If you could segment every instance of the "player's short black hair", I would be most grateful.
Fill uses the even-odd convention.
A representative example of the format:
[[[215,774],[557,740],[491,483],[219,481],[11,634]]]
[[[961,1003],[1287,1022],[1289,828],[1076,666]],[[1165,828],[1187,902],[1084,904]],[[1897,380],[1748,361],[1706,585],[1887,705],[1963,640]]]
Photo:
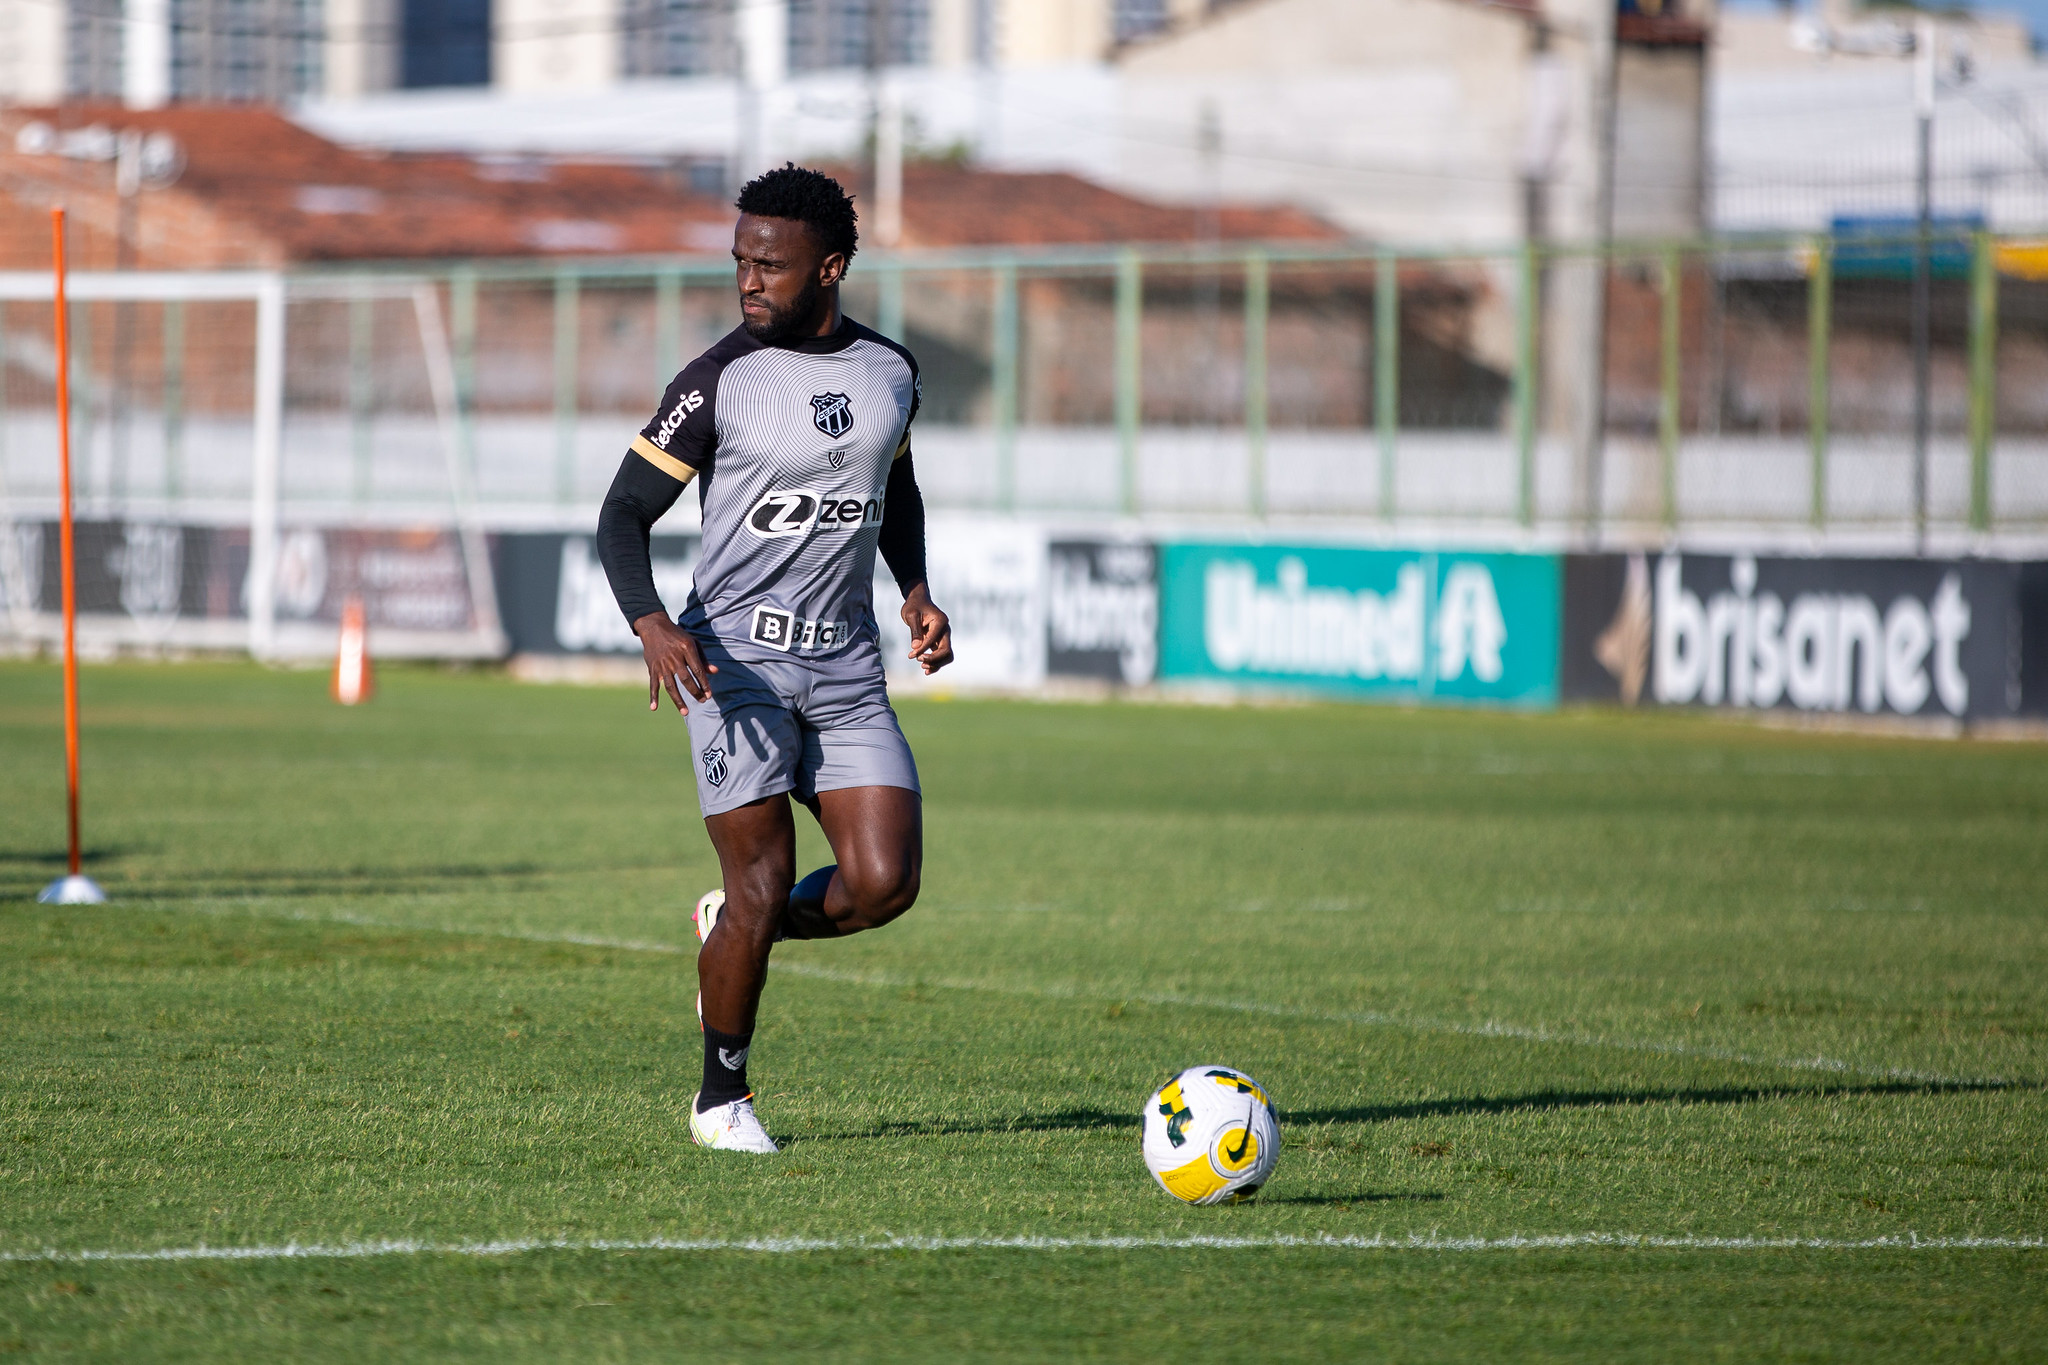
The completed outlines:
[[[852,199],[837,181],[819,171],[787,163],[782,168],[770,170],[744,185],[734,204],[742,213],[804,222],[817,236],[828,254],[839,253],[851,260],[858,246],[857,216]]]

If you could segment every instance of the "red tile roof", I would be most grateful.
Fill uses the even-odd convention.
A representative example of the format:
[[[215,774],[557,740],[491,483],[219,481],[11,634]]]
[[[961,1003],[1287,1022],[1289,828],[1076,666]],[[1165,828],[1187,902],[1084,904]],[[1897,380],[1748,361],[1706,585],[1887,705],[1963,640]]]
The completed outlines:
[[[195,199],[269,244],[269,254],[286,261],[580,254],[658,254],[715,249],[725,241],[733,214],[720,198],[690,194],[657,168],[600,162],[491,164],[460,156],[377,156],[330,143],[270,110],[245,107],[176,106],[152,111],[68,105],[57,109],[15,111],[14,126],[35,118],[66,129],[92,125],[172,133],[186,152],[186,168],[167,194]],[[57,158],[2,155],[16,176],[39,169],[55,173]],[[96,176],[111,189],[112,167],[101,165]]]
[[[379,155],[333,144],[270,110],[245,106],[178,106],[152,111],[83,105],[0,113],[0,265],[35,265],[47,258],[47,205],[69,202],[80,236],[75,254],[81,267],[110,264],[116,208],[113,165],[20,152],[15,136],[26,123],[170,132],[184,149],[187,164],[173,186],[139,195],[131,264],[142,267],[261,265],[348,260],[721,253],[729,246],[733,209],[723,197],[693,194],[662,166],[589,160],[489,160],[457,155]],[[1027,245],[1200,240],[1210,229],[1201,210],[1150,203],[1062,173],[1005,174],[940,163],[912,163],[905,172],[905,246]],[[1214,232],[1224,239],[1324,240],[1342,236],[1337,228],[1299,209],[1226,205],[1215,214]]]
[[[1045,245],[1199,241],[1209,232],[1208,215],[1196,208],[1161,204],[1129,196],[1064,172],[1002,173],[971,169],[947,163],[913,163],[906,166],[904,182],[904,233],[906,246]],[[1214,235],[1226,240],[1330,240],[1343,237],[1341,229],[1303,210],[1284,206],[1271,207],[1225,204],[1215,213]]]

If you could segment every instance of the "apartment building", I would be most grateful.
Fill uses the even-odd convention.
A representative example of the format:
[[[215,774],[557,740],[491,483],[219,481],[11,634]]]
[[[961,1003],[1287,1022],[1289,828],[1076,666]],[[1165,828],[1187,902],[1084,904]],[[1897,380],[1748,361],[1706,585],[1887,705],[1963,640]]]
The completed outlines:
[[[318,97],[345,98],[396,89],[487,87],[509,93],[601,89],[627,79],[738,75],[746,68],[768,76],[869,66],[912,67],[1024,66],[1103,61],[1115,48],[1236,3],[1232,0],[0,0],[0,103],[37,104],[61,100],[118,100],[136,107],[207,101],[287,103]]]

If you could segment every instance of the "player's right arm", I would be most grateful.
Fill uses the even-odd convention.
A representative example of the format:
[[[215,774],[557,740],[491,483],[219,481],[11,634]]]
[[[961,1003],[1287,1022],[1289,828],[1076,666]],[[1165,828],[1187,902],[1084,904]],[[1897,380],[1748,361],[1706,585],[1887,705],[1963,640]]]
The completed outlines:
[[[690,481],[710,463],[715,444],[715,390],[718,367],[700,359],[675,376],[653,420],[633,440],[600,510],[596,540],[598,554],[623,614],[640,640],[649,674],[650,709],[658,709],[661,692],[666,690],[680,713],[688,713],[684,692],[701,701],[708,696],[713,667],[707,665],[696,641],[670,617],[654,585],[649,546],[652,525],[674,505]]]

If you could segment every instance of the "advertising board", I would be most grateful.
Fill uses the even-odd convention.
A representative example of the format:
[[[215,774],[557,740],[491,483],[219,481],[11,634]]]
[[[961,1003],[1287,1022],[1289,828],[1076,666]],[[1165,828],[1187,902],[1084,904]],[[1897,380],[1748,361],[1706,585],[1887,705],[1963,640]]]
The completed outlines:
[[[894,686],[911,690],[968,687],[1028,688],[1040,685],[1046,676],[1046,585],[1047,536],[1041,525],[1011,519],[936,516],[927,523],[927,569],[933,601],[949,614],[957,662],[929,680],[908,660],[909,634],[899,615],[902,599],[886,567],[877,558],[874,603],[883,655]]]
[[[589,535],[553,533],[505,533],[494,537],[494,562],[502,622],[513,652],[543,654],[639,654],[640,643],[621,614]],[[650,538],[650,555],[656,588],[671,613],[679,612],[687,599],[700,543],[697,535],[655,535]]]
[[[1694,705],[1977,719],[2037,709],[2024,684],[2027,626],[2037,595],[2022,591],[2033,567],[2003,561],[1770,557],[1671,553],[1568,556],[1566,564],[1563,681],[1567,698],[1619,700],[1625,704]]]
[[[347,599],[361,597],[371,626],[387,631],[460,632],[476,629],[476,613],[458,535],[454,531],[285,526],[278,536],[275,611],[280,623],[336,624]],[[194,526],[150,521],[85,520],[74,524],[77,607],[83,616],[126,617],[139,622],[246,621],[250,538],[247,527]],[[52,614],[60,609],[59,531],[55,522],[16,523],[0,545],[0,581],[8,607]]]
[[[248,568],[248,531],[137,521],[82,520],[74,523],[77,606],[80,614],[123,615],[140,620],[179,618],[233,619],[246,616],[243,582]],[[7,579],[9,604],[20,610],[54,613],[61,609],[60,532],[56,522],[26,522],[13,525],[10,545],[0,546],[0,579]]]
[[[1157,675],[1159,627],[1158,547],[1144,541],[1055,540],[1046,547],[1046,670],[1049,675],[1098,679],[1131,686],[1149,685]]]
[[[943,673],[936,683],[1029,688],[1045,676],[1045,538],[1042,529],[1018,522],[938,517],[927,526],[927,563],[935,598],[950,614],[960,662]],[[620,612],[589,534],[505,533],[492,537],[500,613],[513,652],[556,655],[634,655],[640,644]],[[701,541],[696,535],[655,535],[649,541],[656,589],[671,613],[680,611],[689,594]],[[887,570],[878,560],[874,605],[887,664],[898,683],[922,679],[906,657],[910,641],[898,615],[902,601]]]
[[[1559,564],[1555,555],[1313,546],[1177,543],[1161,547],[1161,679],[1305,688],[1364,698],[1475,701],[1546,707],[1558,699]]]

